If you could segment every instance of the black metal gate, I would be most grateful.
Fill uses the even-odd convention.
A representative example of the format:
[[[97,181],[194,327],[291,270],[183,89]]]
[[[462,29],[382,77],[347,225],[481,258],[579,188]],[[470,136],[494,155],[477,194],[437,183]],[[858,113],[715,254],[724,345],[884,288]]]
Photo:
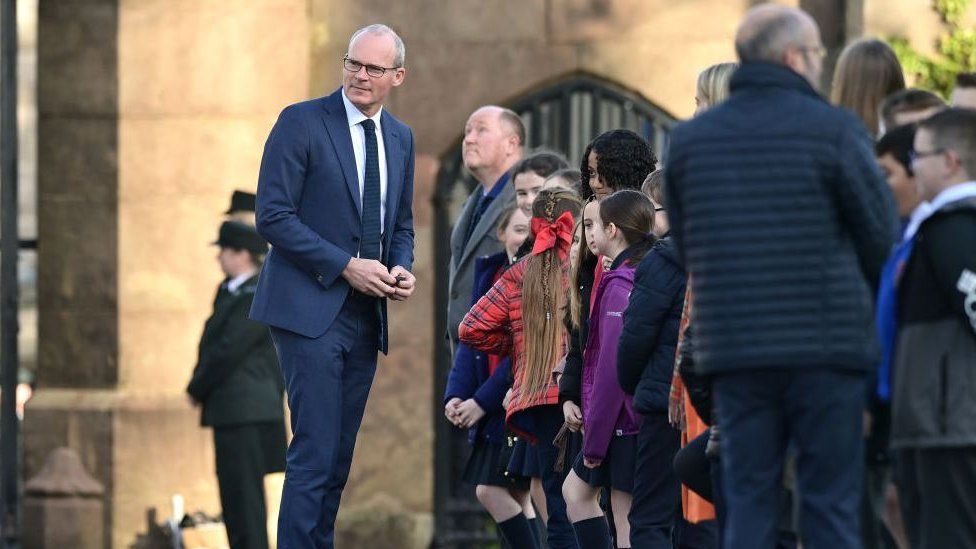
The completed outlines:
[[[492,522],[475,498],[473,488],[460,481],[461,471],[469,451],[466,433],[449,425],[443,416],[441,400],[451,366],[450,349],[442,335],[445,331],[450,253],[450,234],[465,199],[477,183],[463,171],[460,137],[442,157],[433,199],[434,219],[435,303],[435,362],[433,419],[435,435],[435,471],[434,486],[435,532],[433,544],[435,548],[464,548],[484,546],[497,541]],[[665,146],[667,133],[675,121],[673,117],[638,94],[591,74],[579,72],[544,84],[520,98],[505,104],[521,116],[526,125],[528,150],[543,147],[560,152],[576,167],[588,142],[604,131],[621,128],[633,130],[648,139],[660,158]]]

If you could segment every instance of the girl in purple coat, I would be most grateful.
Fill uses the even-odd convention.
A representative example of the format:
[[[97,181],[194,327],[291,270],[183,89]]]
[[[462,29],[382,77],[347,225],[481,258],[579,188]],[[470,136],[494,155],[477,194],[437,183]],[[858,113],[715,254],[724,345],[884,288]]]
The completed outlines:
[[[636,451],[636,434],[640,431],[641,417],[633,410],[632,397],[624,393],[618,382],[616,371],[618,341],[623,327],[623,313],[628,305],[636,266],[655,242],[653,234],[654,206],[644,194],[633,190],[620,190],[600,201],[598,218],[594,225],[594,242],[600,254],[612,262],[596,290],[594,306],[590,314],[588,335],[583,360],[581,391],[583,426],[583,449],[562,487],[568,513],[581,548],[612,548],[608,523],[599,503],[601,490],[609,488],[611,506],[615,520],[617,547],[631,547],[629,525],[626,519],[630,509]]]

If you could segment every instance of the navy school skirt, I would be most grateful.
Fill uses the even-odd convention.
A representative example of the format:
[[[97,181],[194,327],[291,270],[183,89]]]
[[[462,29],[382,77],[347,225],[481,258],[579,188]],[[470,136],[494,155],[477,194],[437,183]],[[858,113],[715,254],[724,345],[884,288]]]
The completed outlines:
[[[530,444],[523,437],[509,437],[515,440],[514,449],[508,467],[508,471],[515,475],[528,478],[541,478],[539,467],[538,448]]]
[[[601,465],[593,469],[587,468],[583,462],[583,453],[579,452],[573,465],[573,471],[585,482],[593,488],[608,488],[632,494],[636,459],[637,435],[613,436],[607,455]]]
[[[468,484],[497,486],[519,490],[529,490],[529,478],[516,473],[509,472],[508,467],[512,453],[505,443],[494,443],[480,437],[475,442],[462,474],[462,480]]]

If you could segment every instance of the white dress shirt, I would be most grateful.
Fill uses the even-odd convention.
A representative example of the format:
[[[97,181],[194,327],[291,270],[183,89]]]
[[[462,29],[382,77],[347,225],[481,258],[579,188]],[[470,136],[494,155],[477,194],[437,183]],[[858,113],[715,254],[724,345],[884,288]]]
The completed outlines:
[[[230,293],[236,294],[241,285],[254,276],[255,272],[250,272],[244,273],[233,278],[227,282],[227,288]]]
[[[347,117],[356,165],[360,196],[362,200],[364,188],[365,158],[365,131],[361,123],[369,117],[374,121],[378,156],[378,165],[380,177],[380,213],[381,235],[385,226],[387,187],[387,171],[385,149],[381,124],[382,107],[374,116],[368,117],[349,101],[343,90],[341,94]]]
[[[903,235],[902,241],[908,240],[914,237],[923,222],[933,215],[946,205],[967,198],[976,197],[976,181],[971,181],[951,186],[943,190],[929,202],[924,201],[919,204],[912,213],[908,224]]]

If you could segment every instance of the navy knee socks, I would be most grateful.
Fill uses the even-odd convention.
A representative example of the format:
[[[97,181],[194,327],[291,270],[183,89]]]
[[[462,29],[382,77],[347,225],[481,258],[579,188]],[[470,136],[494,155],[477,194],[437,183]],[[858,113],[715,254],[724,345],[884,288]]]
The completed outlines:
[[[544,547],[543,540],[543,533],[546,527],[542,522],[540,518],[535,517],[529,520],[531,532],[536,543],[536,546],[540,548]]]
[[[499,529],[513,549],[538,549],[539,546],[532,531],[533,527],[527,518],[522,512],[513,517],[497,524]]]
[[[611,538],[608,523],[604,515],[572,523],[573,527],[575,531],[578,543],[581,548],[591,549],[599,549],[601,548],[612,549]]]

